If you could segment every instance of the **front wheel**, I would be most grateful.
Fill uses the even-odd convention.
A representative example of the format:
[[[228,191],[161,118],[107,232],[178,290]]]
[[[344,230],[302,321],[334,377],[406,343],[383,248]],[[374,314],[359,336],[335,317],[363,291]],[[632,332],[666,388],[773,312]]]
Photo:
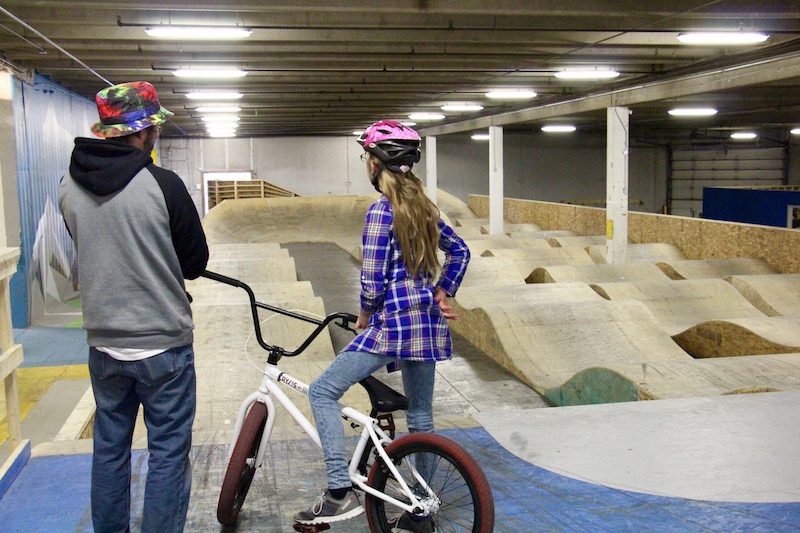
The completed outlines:
[[[224,525],[232,525],[236,521],[254,476],[256,468],[255,462],[265,426],[267,417],[267,406],[260,402],[255,402],[252,406],[245,419],[238,437],[224,478],[217,509],[217,517],[219,522]]]
[[[427,517],[421,520],[430,524],[420,526],[419,531],[491,533],[494,527],[494,504],[491,488],[482,470],[471,456],[458,444],[439,435],[428,433],[413,433],[395,440],[386,448],[386,452],[407,485],[422,499],[426,498],[426,491],[415,479],[412,473],[415,469],[426,481],[438,501],[438,507]],[[371,530],[376,533],[390,533],[397,520],[405,512],[368,493],[364,502]],[[408,501],[399,484],[383,461],[377,459],[371,469],[367,485],[396,499]]]

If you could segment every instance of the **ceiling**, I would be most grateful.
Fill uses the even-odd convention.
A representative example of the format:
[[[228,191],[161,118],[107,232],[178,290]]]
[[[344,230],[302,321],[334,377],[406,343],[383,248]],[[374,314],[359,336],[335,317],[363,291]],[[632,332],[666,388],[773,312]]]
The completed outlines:
[[[111,83],[146,79],[155,85],[163,105],[175,113],[162,136],[206,136],[198,101],[185,97],[192,91],[233,90],[242,93],[238,136],[347,135],[381,118],[407,119],[409,113],[424,111],[445,113],[445,120],[416,124],[425,135],[480,131],[493,124],[512,129],[536,129],[549,122],[570,122],[582,129],[605,129],[606,107],[617,104],[631,107],[631,135],[651,141],[692,136],[726,137],[734,129],[757,129],[763,139],[786,140],[791,126],[800,126],[800,1],[681,0],[547,1],[394,0],[390,2],[330,0],[223,1],[205,2],[3,0],[0,10],[0,65],[24,77],[34,70],[89,98]],[[237,40],[172,40],[147,36],[144,28],[163,25],[238,26],[253,30],[249,37]],[[680,44],[678,34],[692,30],[752,30],[770,34],[765,43],[745,46],[703,46]],[[554,77],[555,71],[587,65],[607,66],[621,73],[611,81],[567,81]],[[234,80],[196,80],[175,77],[173,69],[237,68],[248,74]],[[710,105],[720,111],[711,118],[675,119],[666,112],[677,105]],[[523,102],[489,100],[484,93],[499,88],[531,88],[538,96]],[[476,112],[441,112],[441,105],[466,102],[485,106]]]

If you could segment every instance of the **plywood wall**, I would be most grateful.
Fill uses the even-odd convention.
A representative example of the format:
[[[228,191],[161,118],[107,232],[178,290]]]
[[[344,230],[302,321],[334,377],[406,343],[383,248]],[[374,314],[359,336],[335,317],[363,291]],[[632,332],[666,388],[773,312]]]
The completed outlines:
[[[800,273],[800,230],[796,230],[666,215],[630,212],[628,221],[630,241],[634,243],[664,243],[677,245],[689,259],[713,259],[747,257],[762,259],[778,271],[784,273]],[[605,209],[536,201],[506,198],[504,202],[504,218],[515,223],[535,223],[545,230],[571,230],[581,235],[605,235]],[[469,207],[479,217],[489,217],[489,197],[482,195],[469,195]]]

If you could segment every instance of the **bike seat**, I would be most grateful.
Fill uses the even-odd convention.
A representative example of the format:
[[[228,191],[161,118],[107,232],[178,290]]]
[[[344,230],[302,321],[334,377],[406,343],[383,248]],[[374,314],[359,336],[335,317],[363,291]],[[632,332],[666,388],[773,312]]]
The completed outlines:
[[[408,399],[402,394],[396,391],[373,376],[369,376],[359,382],[366,390],[372,405],[375,410],[380,413],[387,413],[402,410],[407,410],[408,406]]]

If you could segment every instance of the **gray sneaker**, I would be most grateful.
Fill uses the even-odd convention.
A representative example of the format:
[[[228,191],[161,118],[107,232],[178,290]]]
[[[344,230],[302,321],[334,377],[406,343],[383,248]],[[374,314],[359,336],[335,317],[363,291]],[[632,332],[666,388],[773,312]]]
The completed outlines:
[[[422,518],[414,517],[407,513],[403,513],[388,520],[392,533],[434,533],[436,530],[433,522],[430,517]]]
[[[294,516],[294,521],[302,524],[316,524],[336,522],[356,517],[365,512],[354,490],[349,490],[342,500],[335,500],[327,489],[317,500],[310,509],[296,513]]]

